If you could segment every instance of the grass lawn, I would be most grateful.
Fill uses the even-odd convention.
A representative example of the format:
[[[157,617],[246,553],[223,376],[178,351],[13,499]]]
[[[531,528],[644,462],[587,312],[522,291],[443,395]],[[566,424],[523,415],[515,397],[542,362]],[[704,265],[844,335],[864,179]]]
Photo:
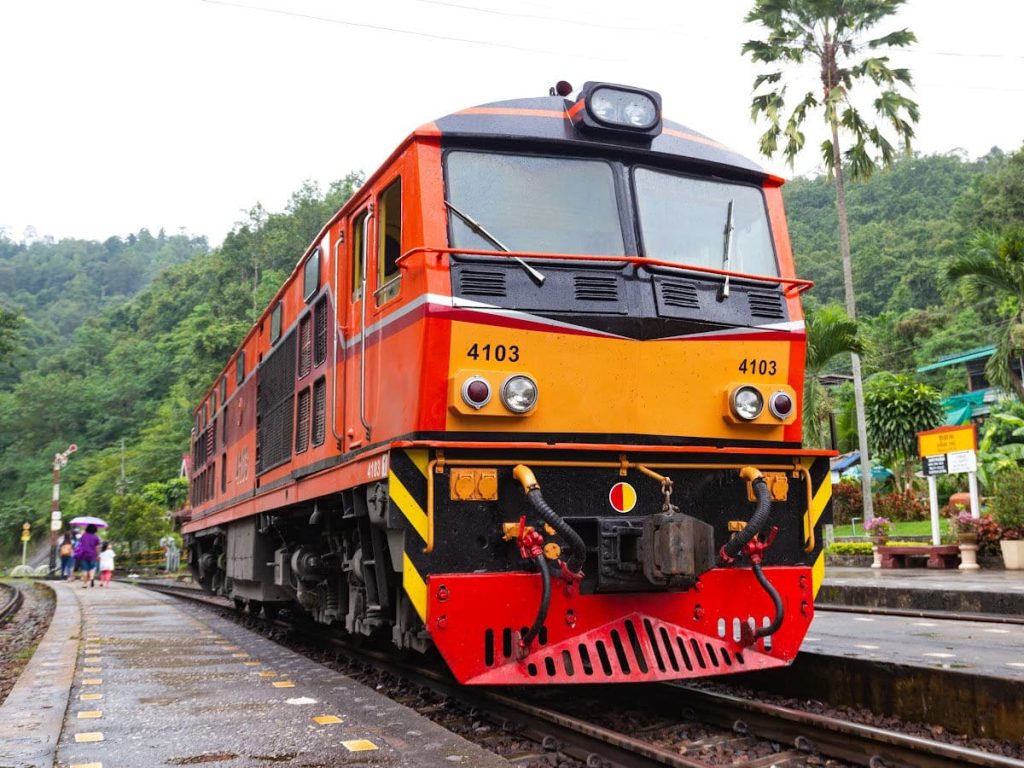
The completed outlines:
[[[902,537],[913,536],[931,536],[931,523],[930,519],[914,521],[898,521],[891,524],[890,540],[897,540]],[[835,535],[840,536],[857,536],[867,538],[867,534],[862,527],[862,523],[858,521],[855,525],[845,524],[835,526]],[[940,517],[940,536],[946,536],[949,531],[949,521],[944,517]]]

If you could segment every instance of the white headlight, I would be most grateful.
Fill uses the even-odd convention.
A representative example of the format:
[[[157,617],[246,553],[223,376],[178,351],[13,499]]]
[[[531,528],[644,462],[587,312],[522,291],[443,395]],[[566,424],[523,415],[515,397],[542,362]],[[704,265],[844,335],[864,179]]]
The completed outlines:
[[[538,398],[538,389],[536,384],[530,377],[523,375],[515,375],[508,378],[501,387],[501,399],[505,406],[510,410],[516,413],[526,413],[535,406]]]
[[[613,99],[606,93],[597,90],[591,98],[590,105],[593,114],[600,119],[609,122],[614,122],[616,114],[616,105]]]
[[[757,418],[763,410],[764,404],[764,400],[761,394],[755,387],[749,386],[741,386],[734,391],[732,397],[732,405],[734,413],[740,418],[749,421]]]

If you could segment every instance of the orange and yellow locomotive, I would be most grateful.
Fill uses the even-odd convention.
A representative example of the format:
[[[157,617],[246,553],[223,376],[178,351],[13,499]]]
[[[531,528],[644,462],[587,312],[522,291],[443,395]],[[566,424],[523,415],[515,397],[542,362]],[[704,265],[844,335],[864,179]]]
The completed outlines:
[[[321,231],[198,406],[192,451],[191,518],[184,526],[194,575],[206,588],[268,613],[288,604],[353,633],[389,637],[399,648],[436,648],[459,680],[472,685],[644,681],[705,676],[785,665],[793,659],[809,625],[823,573],[821,534],[830,501],[828,453],[800,448],[805,338],[799,294],[810,284],[795,277],[778,179],[710,139],[663,119],[658,93],[591,81],[573,98],[564,82],[551,95],[466,109],[416,129]]]

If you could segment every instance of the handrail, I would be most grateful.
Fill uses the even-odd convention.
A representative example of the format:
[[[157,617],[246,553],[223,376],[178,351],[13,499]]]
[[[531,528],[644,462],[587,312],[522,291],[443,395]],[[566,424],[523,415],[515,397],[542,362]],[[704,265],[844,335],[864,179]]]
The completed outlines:
[[[711,267],[667,261],[638,256],[614,256],[594,254],[563,254],[544,252],[535,252],[499,251],[435,246],[418,246],[408,250],[395,260],[401,269],[406,259],[418,253],[451,254],[461,254],[477,256],[491,256],[505,258],[523,258],[553,260],[596,261],[618,263],[628,263],[644,266],[657,266],[686,271],[778,284],[783,286],[787,296],[801,294],[814,286],[814,281],[792,277],[757,275]]]

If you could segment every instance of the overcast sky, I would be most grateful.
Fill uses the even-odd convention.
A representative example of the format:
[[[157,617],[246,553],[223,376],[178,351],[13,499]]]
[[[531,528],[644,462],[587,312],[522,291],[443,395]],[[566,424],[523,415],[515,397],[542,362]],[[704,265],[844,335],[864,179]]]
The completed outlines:
[[[820,164],[815,135],[794,170],[757,157],[758,128],[748,117],[752,78],[759,70],[739,55],[741,44],[760,32],[743,22],[750,0],[608,2],[604,0],[378,0],[364,3],[315,0],[1,0],[0,13],[0,226],[19,241],[31,225],[40,236],[104,239],[145,228],[208,236],[215,245],[255,202],[279,211],[305,178],[325,185],[352,170],[372,171],[415,126],[475,104],[543,94],[560,78],[578,87],[586,80],[607,80],[661,91],[667,117],[723,142],[784,176],[813,171]],[[912,69],[921,116],[915,148],[928,154],[961,148],[973,158],[996,146],[1012,152],[1024,141],[1024,49],[1018,41],[1024,25],[1024,2],[1017,0],[911,0],[900,16],[881,30],[908,26],[920,42],[895,61]]]

